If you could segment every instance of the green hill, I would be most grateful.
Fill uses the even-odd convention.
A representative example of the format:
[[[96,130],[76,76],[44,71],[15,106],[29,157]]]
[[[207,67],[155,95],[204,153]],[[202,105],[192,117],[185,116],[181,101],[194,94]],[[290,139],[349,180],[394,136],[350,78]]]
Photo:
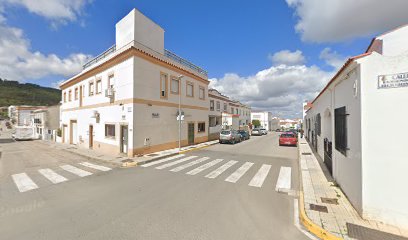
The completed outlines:
[[[61,91],[57,89],[39,86],[39,85],[27,83],[20,83],[16,81],[2,80],[0,77],[0,107],[4,106],[15,105],[22,105],[45,106],[54,105],[58,104],[61,100]]]

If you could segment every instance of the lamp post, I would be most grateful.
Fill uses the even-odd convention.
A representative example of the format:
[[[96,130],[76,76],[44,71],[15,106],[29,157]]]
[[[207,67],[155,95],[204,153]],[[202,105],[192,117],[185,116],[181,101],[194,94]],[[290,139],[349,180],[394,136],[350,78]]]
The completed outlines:
[[[182,75],[181,74],[178,78],[179,88],[179,96],[178,113],[178,124],[179,140],[178,142],[179,146],[179,154],[181,151],[181,85],[181,81],[184,76]],[[186,90],[187,92],[187,89]]]

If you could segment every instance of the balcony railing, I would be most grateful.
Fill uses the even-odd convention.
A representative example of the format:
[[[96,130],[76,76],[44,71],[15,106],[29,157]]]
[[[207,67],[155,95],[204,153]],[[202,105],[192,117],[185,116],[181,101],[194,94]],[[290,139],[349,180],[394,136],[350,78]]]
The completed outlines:
[[[89,67],[94,64],[95,64],[103,59],[107,56],[116,51],[116,45],[114,45],[108,49],[101,54],[96,57],[85,64],[83,65],[83,69],[85,69]]]
[[[164,55],[169,58],[176,62],[181,64],[197,72],[206,76],[208,76],[208,75],[207,71],[206,71],[190,62],[182,58],[177,55],[166,49],[165,50]]]
[[[97,63],[113,53],[122,51],[131,47],[139,48],[143,50],[151,53],[156,56],[160,58],[163,58],[163,56],[170,60],[182,65],[198,73],[207,77],[208,75],[207,71],[206,71],[190,62],[187,60],[182,58],[177,55],[166,49],[164,51],[164,55],[135,41],[131,42],[120,49],[116,49],[116,45],[114,45],[96,57],[85,64],[83,65],[83,69],[85,69]]]

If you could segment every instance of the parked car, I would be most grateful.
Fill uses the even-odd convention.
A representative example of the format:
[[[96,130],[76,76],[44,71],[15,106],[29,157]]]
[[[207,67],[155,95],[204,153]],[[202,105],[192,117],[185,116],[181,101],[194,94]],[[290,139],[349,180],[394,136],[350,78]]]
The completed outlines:
[[[219,143],[224,143],[226,142],[234,144],[237,142],[241,142],[241,135],[237,132],[239,131],[233,130],[223,130],[220,132]]]
[[[282,130],[280,129],[276,129],[276,132],[280,132]]]
[[[34,139],[34,130],[32,127],[18,126],[18,128],[17,126],[12,134],[12,138],[13,138],[16,140],[30,140]]]
[[[244,130],[238,130],[238,132],[241,136],[241,139],[244,140],[250,139],[250,135],[248,131]]]
[[[260,130],[262,134],[263,135],[267,135],[268,131],[264,128],[261,128]]]
[[[251,133],[251,135],[256,136],[261,136],[262,134],[261,130],[258,128],[254,128]]]
[[[298,138],[297,140],[296,134],[289,132],[284,132],[286,133],[282,133],[279,138],[279,146],[286,145],[293,146],[297,146]]]

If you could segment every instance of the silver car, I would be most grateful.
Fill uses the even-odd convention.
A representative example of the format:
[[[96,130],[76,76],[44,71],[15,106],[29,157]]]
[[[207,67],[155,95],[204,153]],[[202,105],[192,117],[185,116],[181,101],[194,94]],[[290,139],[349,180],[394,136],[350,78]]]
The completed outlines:
[[[261,128],[260,130],[262,134],[263,135],[267,135],[268,131],[264,128]]]
[[[235,144],[237,142],[241,142],[241,135],[237,132],[239,131],[233,130],[223,130],[220,132],[219,143],[226,143],[224,142]]]

